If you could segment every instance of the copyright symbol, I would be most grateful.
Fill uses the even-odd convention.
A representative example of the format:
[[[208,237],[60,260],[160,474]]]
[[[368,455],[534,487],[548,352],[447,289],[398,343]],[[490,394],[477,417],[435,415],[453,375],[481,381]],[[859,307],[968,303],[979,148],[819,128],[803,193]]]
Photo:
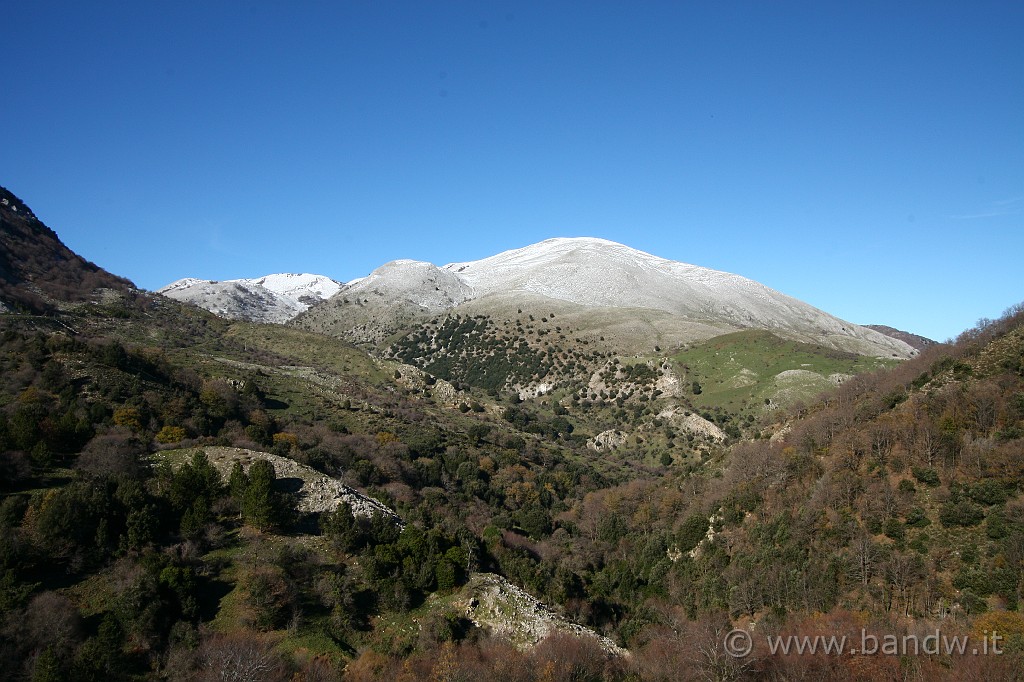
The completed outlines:
[[[753,644],[752,639],[749,633],[742,629],[734,629],[725,636],[723,642],[723,646],[726,653],[735,658],[744,658],[751,653]]]

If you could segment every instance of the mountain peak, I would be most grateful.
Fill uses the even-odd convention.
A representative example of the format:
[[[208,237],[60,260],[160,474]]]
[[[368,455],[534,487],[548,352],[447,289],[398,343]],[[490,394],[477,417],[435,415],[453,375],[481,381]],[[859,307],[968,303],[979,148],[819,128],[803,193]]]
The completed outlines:
[[[632,248],[617,242],[599,237],[578,236],[580,237],[558,237],[550,238],[522,248],[528,249],[547,246],[556,247],[584,247],[588,246],[599,247],[613,247]]]
[[[464,266],[477,265],[488,267],[507,264],[523,265],[532,263],[539,264],[576,254],[581,260],[590,257],[628,257],[635,260],[665,261],[663,259],[611,240],[591,237],[558,237],[544,240],[524,247],[508,250],[487,258],[472,262],[454,263],[444,266],[447,269],[461,272],[465,270]]]

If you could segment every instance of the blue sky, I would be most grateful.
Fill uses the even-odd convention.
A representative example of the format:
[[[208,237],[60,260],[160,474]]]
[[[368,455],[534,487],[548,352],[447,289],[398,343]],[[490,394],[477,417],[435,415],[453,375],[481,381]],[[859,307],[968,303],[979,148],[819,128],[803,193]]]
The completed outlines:
[[[221,279],[303,270],[351,280],[396,257],[448,262],[474,259],[555,236],[599,236],[669,258],[745,275],[853,322],[889,324],[942,340],[1024,299],[1024,2],[526,2],[40,2],[6,2],[3,11],[0,183],[21,197],[73,250],[150,290],[185,276]]]

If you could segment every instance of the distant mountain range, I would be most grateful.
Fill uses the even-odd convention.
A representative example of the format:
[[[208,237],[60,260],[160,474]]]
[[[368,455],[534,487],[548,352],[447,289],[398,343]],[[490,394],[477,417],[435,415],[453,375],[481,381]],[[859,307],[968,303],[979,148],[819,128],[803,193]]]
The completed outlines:
[[[742,329],[764,329],[792,339],[865,355],[905,358],[916,354],[916,347],[898,336],[847,322],[749,279],[736,275],[665,259],[605,239],[582,238],[556,238],[475,261],[438,266],[424,261],[398,260],[383,264],[368,276],[343,284],[321,275],[270,275],[259,278],[218,281],[182,279],[159,290],[162,294],[195,304],[227,318],[269,322],[287,322],[361,343],[379,344],[429,317],[448,311],[511,317],[519,311],[556,311],[571,318],[576,328],[594,333],[627,350],[657,345],[676,346]]]
[[[195,304],[225,318],[290,324],[377,346],[441,313],[488,315],[506,318],[509,325],[517,315],[559,314],[563,324],[619,350],[649,351],[655,346],[674,347],[743,329],[765,329],[787,338],[866,355],[907,358],[930,341],[886,326],[873,329],[851,324],[744,277],[660,258],[608,240],[584,237],[551,239],[476,261],[438,265],[402,259],[382,265],[366,277],[344,283],[317,274],[272,274],[261,277],[221,281],[184,278],[158,290],[167,297]],[[102,290],[135,291],[131,281],[111,274],[71,251],[18,197],[0,187],[0,307],[40,312],[73,301],[95,301]]]
[[[269,323],[283,323],[303,312],[312,305],[332,296],[342,287],[340,283],[321,274],[269,274],[263,277],[217,281],[186,278],[178,280],[158,290],[162,294],[174,299],[194,304],[228,319],[240,319]]]

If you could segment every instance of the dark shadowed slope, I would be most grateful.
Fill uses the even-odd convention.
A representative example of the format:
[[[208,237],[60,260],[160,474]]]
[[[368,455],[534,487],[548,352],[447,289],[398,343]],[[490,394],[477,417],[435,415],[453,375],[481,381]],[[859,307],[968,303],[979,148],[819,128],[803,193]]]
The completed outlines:
[[[939,343],[931,339],[885,325],[862,325],[867,328],[872,329],[892,338],[902,341],[914,348],[920,351]]]
[[[134,287],[130,281],[113,275],[71,251],[60,240],[56,233],[39,220],[21,200],[5,188],[0,187],[0,306],[34,312],[40,312],[49,308],[57,301],[84,301],[92,298],[97,289],[105,288],[123,290]]]

